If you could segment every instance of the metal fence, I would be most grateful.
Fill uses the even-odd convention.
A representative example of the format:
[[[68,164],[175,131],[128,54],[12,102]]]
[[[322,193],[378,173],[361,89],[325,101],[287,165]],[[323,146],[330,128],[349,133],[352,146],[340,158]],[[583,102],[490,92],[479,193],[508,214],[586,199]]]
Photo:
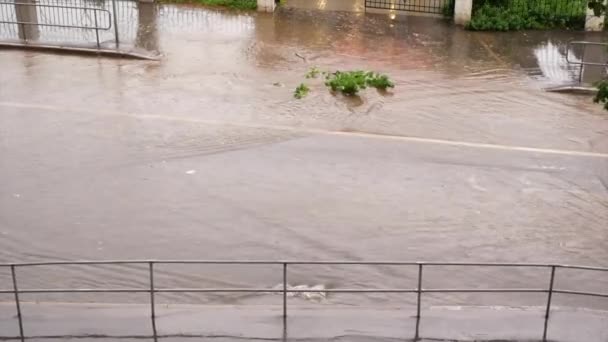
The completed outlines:
[[[417,288],[338,288],[321,290],[327,293],[377,293],[416,294],[416,308],[414,340],[420,340],[421,307],[424,293],[538,293],[547,295],[543,327],[539,327],[539,337],[542,330],[542,341],[547,341],[553,294],[560,294],[608,298],[608,293],[604,293],[559,289],[554,287],[556,273],[561,269],[573,269],[594,272],[608,272],[608,268],[598,267],[542,264],[506,263],[408,262],[383,261],[375,262],[337,261],[223,261],[201,260],[139,260],[133,261],[115,260],[113,261],[66,261],[0,264],[0,269],[9,268],[12,280],[12,289],[0,289],[0,294],[13,294],[19,328],[19,337],[0,336],[0,339],[14,339],[23,341],[34,336],[27,336],[24,328],[20,296],[22,294],[85,293],[145,293],[150,295],[150,318],[152,326],[151,336],[137,336],[143,338],[152,338],[156,341],[163,336],[158,335],[155,297],[156,293],[256,293],[260,294],[275,293],[282,293],[282,317],[284,336],[287,334],[288,294],[310,292],[310,289],[288,289],[288,271],[290,266],[299,265],[338,265],[393,266],[417,269]],[[168,264],[228,265],[273,265],[282,267],[282,288],[160,288],[155,285],[155,266]],[[26,268],[52,266],[70,266],[73,265],[143,265],[148,267],[149,286],[142,288],[66,288],[20,289],[18,270]],[[547,287],[539,288],[424,288],[424,270],[434,267],[482,267],[505,268],[523,268],[547,271]]]
[[[450,16],[453,14],[454,4],[454,0],[365,0],[365,6],[366,8],[413,12],[421,13],[436,14]]]
[[[51,4],[8,2],[0,2],[0,24],[13,24],[18,26],[21,33],[20,38],[26,41],[33,39],[37,39],[38,34],[33,31],[31,26],[36,27],[55,27],[86,30],[91,30],[95,32],[96,42],[96,46],[100,48],[99,30],[109,30],[112,26],[112,16],[110,11],[101,8],[76,6],[72,5]],[[30,36],[34,33],[35,37]]]
[[[134,33],[137,28],[138,10],[138,2],[131,0],[1,0],[0,5],[0,40],[13,43],[17,42],[28,44],[70,45],[79,47],[116,48],[125,40],[130,42],[134,40]]]
[[[584,71],[585,67],[595,67],[600,69],[600,73],[599,77],[606,77],[608,74],[608,43],[584,41],[570,41],[567,46],[566,57],[567,64],[578,66],[578,82],[581,83],[583,82]],[[602,52],[600,56],[597,56],[593,59],[587,57],[589,48],[595,48],[597,52]],[[578,50],[581,57],[580,59],[575,57],[574,50]]]

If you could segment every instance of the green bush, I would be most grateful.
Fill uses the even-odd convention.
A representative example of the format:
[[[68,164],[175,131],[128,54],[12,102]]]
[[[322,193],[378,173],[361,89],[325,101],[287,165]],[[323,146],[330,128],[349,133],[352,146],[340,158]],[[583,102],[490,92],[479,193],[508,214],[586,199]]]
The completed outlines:
[[[386,90],[388,88],[393,88],[394,84],[387,76],[372,72],[358,71],[350,71],[346,72],[336,71],[335,73],[327,75],[326,84],[333,91],[339,91],[345,95],[350,96],[357,94],[360,90],[365,89],[369,86],[375,88],[382,90]]]
[[[608,110],[608,80],[603,80],[597,84],[598,92],[595,97],[594,100],[595,103],[599,103],[603,104],[605,109]]]
[[[304,97],[309,93],[310,89],[306,84],[302,83],[295,89],[294,93],[294,97],[297,99],[301,99]]]
[[[234,9],[245,10],[253,10],[257,8],[257,0],[161,0],[161,2],[170,3],[191,3],[204,5],[211,6],[217,6],[230,8]]]
[[[576,29],[580,29],[584,27],[586,14],[587,0],[477,0],[474,7],[472,19],[466,28],[473,30],[488,30],[501,31],[531,29],[553,29],[557,28]]]

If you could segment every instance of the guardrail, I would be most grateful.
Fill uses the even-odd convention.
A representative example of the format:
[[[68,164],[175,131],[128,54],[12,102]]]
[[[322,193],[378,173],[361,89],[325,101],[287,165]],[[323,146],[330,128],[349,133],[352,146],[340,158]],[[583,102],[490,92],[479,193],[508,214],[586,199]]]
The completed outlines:
[[[131,261],[121,260],[111,260],[107,261],[61,261],[0,264],[0,268],[10,268],[13,289],[0,289],[0,294],[13,294],[15,303],[19,327],[19,337],[0,336],[0,339],[18,339],[23,342],[28,338],[24,331],[19,294],[64,293],[148,293],[150,297],[150,317],[152,325],[152,335],[146,336],[136,336],[140,338],[152,338],[158,342],[159,336],[156,326],[156,316],[155,293],[282,293],[282,312],[284,337],[286,336],[288,311],[287,298],[288,293],[298,293],[311,292],[311,289],[288,289],[288,267],[296,265],[362,265],[415,267],[417,271],[417,288],[390,288],[380,289],[360,288],[354,289],[342,288],[321,290],[327,293],[411,293],[416,294],[416,319],[414,340],[420,340],[421,304],[423,294],[428,293],[547,293],[547,300],[545,310],[542,342],[547,340],[547,335],[551,310],[552,298],[554,294],[562,294],[608,298],[608,293],[603,293],[555,289],[554,285],[556,273],[559,269],[573,269],[591,271],[608,272],[608,268],[550,264],[514,263],[407,262],[389,261],[362,262],[352,261],[254,261],[182,260],[135,260]],[[89,288],[67,289],[63,288],[47,289],[28,289],[20,290],[18,284],[17,269],[29,267],[60,266],[63,265],[147,265],[149,274],[149,287],[143,288]],[[154,265],[171,264],[228,265],[273,265],[282,267],[282,288],[156,288],[154,281]],[[491,288],[487,289],[465,288],[441,288],[427,289],[423,288],[423,272],[425,268],[434,267],[457,267],[455,266],[474,267],[508,267],[545,269],[549,271],[548,288]]]
[[[585,57],[588,46],[604,46],[608,52],[608,43],[599,42],[583,41],[570,41],[567,45],[566,56],[566,60],[568,64],[576,65],[580,65],[579,72],[579,83],[582,83],[583,70],[585,66],[604,66],[608,71],[608,59],[604,62],[586,62]],[[579,61],[571,59],[571,52],[572,48],[577,45],[583,47],[582,52],[581,60]]]
[[[29,39],[25,26],[54,27],[78,29],[95,31],[97,48],[100,48],[99,30],[109,30],[112,26],[112,14],[108,10],[95,7],[78,6],[55,4],[29,3],[16,1],[14,2],[0,2],[0,7],[4,7],[1,13],[11,13],[7,8],[14,7],[15,14],[9,18],[0,15],[0,24],[13,24],[21,26],[25,41]],[[21,8],[22,12],[24,8],[32,10],[44,15],[48,22],[38,20],[39,15],[35,15],[36,21],[25,21],[20,19],[18,13]],[[90,25],[84,19],[89,17],[90,14],[92,17]]]

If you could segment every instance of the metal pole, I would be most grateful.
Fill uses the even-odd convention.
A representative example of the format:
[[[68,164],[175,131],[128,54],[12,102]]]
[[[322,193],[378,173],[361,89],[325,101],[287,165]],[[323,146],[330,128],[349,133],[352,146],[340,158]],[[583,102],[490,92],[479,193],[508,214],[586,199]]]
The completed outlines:
[[[547,341],[548,322],[549,320],[552,298],[554,283],[555,274],[556,268],[555,266],[551,266],[551,274],[549,287],[548,292],[548,296],[545,317],[543,334],[543,338],[542,341],[545,342]]]
[[[15,266],[11,264],[11,271],[13,284],[14,296],[15,300],[18,319],[19,327],[20,338],[21,342],[24,342],[25,340],[23,327],[22,316],[20,305],[19,294],[17,283],[16,273]]]
[[[583,46],[583,52],[580,66],[579,71],[579,83],[582,83],[583,74],[585,59],[586,49],[587,45],[585,43]]]
[[[287,308],[287,263],[283,263],[283,320],[284,328],[286,329]]]
[[[98,10],[94,9],[94,17],[95,29],[96,39],[97,47],[98,51],[100,49],[99,34],[98,26],[97,11]]]
[[[155,292],[154,281],[153,262],[149,262],[149,267],[150,285],[150,289],[151,311],[151,319],[153,331],[153,337],[155,342],[157,342],[158,341],[156,324],[155,318],[156,320],[155,309]]]
[[[421,316],[421,305],[422,283],[422,279],[423,265],[419,263],[418,272],[418,277],[417,298],[417,310],[416,321],[415,336],[414,340],[416,341],[420,339],[419,331]]]
[[[117,12],[116,1],[118,0],[112,0],[113,14],[113,21],[115,34],[116,48],[120,47],[119,46],[119,35],[117,21]]]

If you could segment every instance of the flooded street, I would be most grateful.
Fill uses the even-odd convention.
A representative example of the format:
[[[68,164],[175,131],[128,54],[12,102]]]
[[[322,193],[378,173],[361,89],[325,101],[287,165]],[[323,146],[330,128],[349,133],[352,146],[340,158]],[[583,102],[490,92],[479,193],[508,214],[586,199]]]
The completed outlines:
[[[543,88],[575,81],[579,72],[564,60],[568,40],[608,40],[606,35],[568,32],[473,33],[455,27],[442,19],[364,13],[320,11],[286,6],[273,15],[169,5],[147,7],[131,37],[136,46],[162,53],[160,62],[45,54],[31,51],[0,50],[0,262],[58,259],[222,259],[401,260],[558,263],[608,266],[608,114],[588,97],[545,92]],[[330,288],[414,286],[415,269],[323,266],[294,268],[289,274],[295,285],[323,285]],[[20,276],[23,288],[95,286],[133,287],[147,284],[146,268],[100,267],[43,268]],[[273,287],[281,282],[279,268],[215,267],[162,268],[158,286],[205,287]],[[450,269],[429,270],[427,287],[546,287],[548,272]],[[375,70],[392,76],[397,87],[386,95],[369,88],[355,99],[331,94],[320,80],[306,80],[304,76],[312,66],[329,71],[355,69]],[[541,305],[546,295],[462,295],[430,295],[428,303],[471,305]],[[570,272],[556,279],[561,288],[607,292],[608,275]],[[334,295],[329,301],[362,305],[413,303],[414,295]],[[173,295],[164,300],[191,303],[258,303],[265,298],[236,295]],[[139,301],[138,296],[54,295],[44,300],[73,301]],[[608,300],[558,296],[556,304],[608,309]],[[301,101],[293,98],[293,89],[302,82],[310,83],[311,93]],[[10,288],[9,274],[0,274],[0,288]]]

